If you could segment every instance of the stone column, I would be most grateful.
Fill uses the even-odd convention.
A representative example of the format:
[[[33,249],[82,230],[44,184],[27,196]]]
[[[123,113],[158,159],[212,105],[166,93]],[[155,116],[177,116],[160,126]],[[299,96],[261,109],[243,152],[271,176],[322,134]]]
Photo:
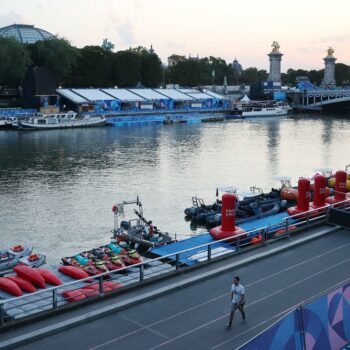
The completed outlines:
[[[325,66],[324,77],[322,81],[321,86],[325,87],[329,86],[331,87],[336,85],[335,78],[335,62],[337,59],[333,56],[334,52],[334,50],[331,46],[327,51],[327,55],[324,59],[325,63]]]
[[[272,51],[268,54],[270,63],[270,67],[269,76],[268,80],[272,82],[281,82],[281,60],[283,55],[279,50],[280,47],[277,41],[274,41],[272,45]]]

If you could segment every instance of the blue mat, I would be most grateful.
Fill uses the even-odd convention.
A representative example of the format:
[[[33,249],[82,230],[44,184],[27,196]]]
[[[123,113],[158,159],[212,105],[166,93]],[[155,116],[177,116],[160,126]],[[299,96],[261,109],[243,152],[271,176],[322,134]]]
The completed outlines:
[[[281,213],[275,214],[267,217],[256,220],[238,225],[242,228],[247,232],[261,228],[268,227],[268,231],[279,228],[284,227],[285,223],[284,224],[284,219],[289,216],[287,212],[283,212]],[[248,234],[248,237],[255,234],[255,233],[251,234]]]
[[[186,239],[168,245],[160,246],[162,247],[153,248],[150,252],[159,256],[164,256],[184,250],[188,249],[193,248],[191,251],[180,254],[180,263],[190,265],[197,263],[203,254],[203,259],[206,255],[207,250],[207,246],[196,248],[195,247],[205,244],[215,242],[215,241],[208,232],[197,236]],[[214,257],[216,250],[220,250],[226,249],[230,251],[235,251],[235,247],[223,242],[219,242],[212,245],[212,253]],[[176,255],[169,257],[169,259],[175,261],[176,259]],[[198,256],[198,259],[192,257],[193,255]]]
[[[180,256],[180,263],[190,265],[194,264],[200,261],[202,254],[204,259],[207,249],[206,247],[194,248],[204,244],[215,242],[209,233],[205,233],[170,244],[155,248],[153,248],[150,252],[160,257],[179,252],[180,251],[193,248],[190,252],[182,253]],[[239,225],[243,229],[248,232],[256,229],[268,227],[268,232],[285,226],[284,218],[288,217],[287,212],[283,212]],[[222,254],[224,250],[236,251],[235,247],[224,242],[219,242],[212,245],[213,256],[215,255],[215,251],[221,251]],[[250,238],[259,233],[257,231],[246,236]],[[175,261],[176,259],[175,255],[168,258]],[[194,259],[197,255],[200,259]]]

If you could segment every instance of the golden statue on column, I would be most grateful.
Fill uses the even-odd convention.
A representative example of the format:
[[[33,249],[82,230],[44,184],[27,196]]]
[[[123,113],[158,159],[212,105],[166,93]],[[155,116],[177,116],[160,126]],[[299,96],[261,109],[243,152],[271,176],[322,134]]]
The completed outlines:
[[[273,41],[272,46],[271,44],[272,50],[272,52],[279,52],[280,45],[279,45],[278,41]]]
[[[327,51],[328,56],[333,56],[333,55],[335,51],[332,47],[329,47]]]

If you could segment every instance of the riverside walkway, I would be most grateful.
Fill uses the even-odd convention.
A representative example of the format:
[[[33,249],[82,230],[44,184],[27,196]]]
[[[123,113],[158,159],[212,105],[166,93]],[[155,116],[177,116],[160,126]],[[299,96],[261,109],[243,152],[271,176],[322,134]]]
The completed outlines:
[[[198,269],[191,269],[169,279],[150,284],[123,294],[94,303],[75,310],[13,329],[0,334],[0,349],[79,349],[114,349],[118,348],[139,349],[236,349],[284,315],[289,309],[323,293],[348,279],[350,258],[348,253],[350,245],[349,231],[323,225],[308,230],[290,239],[280,240],[269,246],[256,249],[206,265]],[[247,300],[247,323],[243,325],[239,324],[240,315],[237,313],[232,330],[225,329],[228,318],[229,304],[229,289],[234,275],[240,275],[242,283],[246,288]]]

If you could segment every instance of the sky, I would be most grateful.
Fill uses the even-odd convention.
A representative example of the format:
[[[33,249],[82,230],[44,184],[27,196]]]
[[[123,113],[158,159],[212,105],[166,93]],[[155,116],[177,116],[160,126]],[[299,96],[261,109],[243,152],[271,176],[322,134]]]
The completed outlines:
[[[350,0],[179,0],[0,0],[0,27],[14,24],[32,24],[51,33],[67,39],[75,46],[80,47],[87,45],[101,45],[105,37],[115,45],[115,51],[140,46],[153,47],[163,62],[167,63],[167,57],[173,54],[204,57],[214,56],[224,58],[228,64],[237,58],[244,68],[253,67],[269,70],[268,54],[271,50],[271,45],[274,40],[279,42],[281,51],[284,55],[282,59],[282,72],[286,72],[288,68],[299,69],[320,69],[324,67],[323,59],[329,46],[334,48],[338,63],[350,64],[350,23],[349,19],[350,7]]]

